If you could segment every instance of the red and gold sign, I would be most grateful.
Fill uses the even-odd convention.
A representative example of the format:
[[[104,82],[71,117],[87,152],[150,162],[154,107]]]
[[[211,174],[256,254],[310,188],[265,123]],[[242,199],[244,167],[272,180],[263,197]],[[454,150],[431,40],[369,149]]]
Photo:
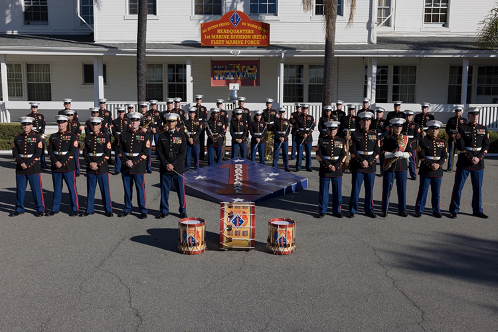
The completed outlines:
[[[269,46],[270,25],[259,21],[251,20],[248,15],[240,11],[231,11],[224,14],[221,19],[204,23],[201,24],[201,46]]]
[[[211,86],[229,86],[229,83],[237,83],[241,86],[260,86],[260,76],[259,74],[260,60],[246,60],[244,61],[211,61]]]

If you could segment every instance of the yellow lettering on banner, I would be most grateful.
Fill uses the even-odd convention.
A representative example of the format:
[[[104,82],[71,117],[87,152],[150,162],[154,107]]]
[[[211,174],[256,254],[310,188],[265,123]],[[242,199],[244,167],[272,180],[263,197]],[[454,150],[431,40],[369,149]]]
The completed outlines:
[[[211,45],[224,45],[225,43],[225,41],[223,40],[211,40]]]

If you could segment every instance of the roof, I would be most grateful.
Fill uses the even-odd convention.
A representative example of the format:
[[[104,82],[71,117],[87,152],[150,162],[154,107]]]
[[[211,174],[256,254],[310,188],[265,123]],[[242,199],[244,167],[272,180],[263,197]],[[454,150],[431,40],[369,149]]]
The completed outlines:
[[[486,57],[495,56],[497,50],[481,50],[476,45],[476,38],[472,37],[412,37],[404,35],[402,36],[385,36],[377,38],[377,44],[335,44],[336,56],[374,56],[378,57],[395,55],[400,56],[479,56]],[[43,53],[56,54],[98,54],[105,55],[128,54],[136,52],[136,43],[97,43],[93,41],[93,35],[22,35],[0,34],[0,52],[7,54]],[[148,55],[174,56],[187,55],[211,56],[218,54],[226,56],[227,51],[240,50],[243,55],[267,56],[280,56],[282,52],[291,55],[296,54],[312,56],[323,56],[324,50],[324,44],[272,44],[268,47],[248,47],[244,48],[226,47],[203,47],[197,42],[183,43],[147,43]]]

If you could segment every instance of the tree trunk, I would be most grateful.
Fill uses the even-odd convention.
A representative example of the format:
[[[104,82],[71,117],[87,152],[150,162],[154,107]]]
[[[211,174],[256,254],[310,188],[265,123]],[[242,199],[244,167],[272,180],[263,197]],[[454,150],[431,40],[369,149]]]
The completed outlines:
[[[326,20],[325,25],[325,43],[324,66],[323,100],[323,106],[332,104],[332,100],[334,84],[335,44],[337,10],[337,0],[326,0],[324,3],[324,19]]]
[[[148,11],[147,0],[139,0],[138,12],[137,43],[137,102],[146,101],[146,42],[147,20],[147,13]]]

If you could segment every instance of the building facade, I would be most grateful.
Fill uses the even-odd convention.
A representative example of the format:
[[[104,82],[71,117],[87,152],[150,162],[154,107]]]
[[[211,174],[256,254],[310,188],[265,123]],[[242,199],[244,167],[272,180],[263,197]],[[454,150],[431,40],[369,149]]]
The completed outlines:
[[[147,98],[163,101],[169,97],[181,97],[186,103],[192,103],[196,94],[204,94],[204,102],[213,105],[216,98],[228,98],[228,87],[213,84],[213,66],[220,62],[237,63],[257,63],[258,85],[240,87],[238,94],[247,98],[250,109],[262,108],[266,98],[273,98],[276,106],[289,106],[296,102],[309,102],[318,110],[322,99],[324,47],[323,0],[316,0],[311,11],[304,12],[301,0],[200,0],[168,1],[148,0],[147,43]],[[364,97],[369,97],[374,104],[390,107],[393,100],[401,100],[417,111],[417,104],[426,100],[434,104],[433,111],[450,110],[452,104],[494,104],[498,97],[498,63],[495,50],[479,50],[475,44],[479,24],[495,5],[495,0],[481,0],[473,2],[471,11],[467,2],[452,0],[427,0],[407,1],[385,0],[357,0],[353,23],[348,25],[351,9],[348,1],[338,0],[338,9],[333,98],[358,103]],[[116,105],[136,101],[136,45],[138,0],[20,0],[0,2],[0,12],[7,14],[0,21],[0,74],[2,110],[25,108],[27,100],[45,102],[46,107],[55,108],[63,98],[71,98],[86,107],[103,96]],[[252,19],[270,24],[270,45],[266,47],[207,47],[201,46],[201,23],[220,19],[224,14],[233,10],[245,13]]]

